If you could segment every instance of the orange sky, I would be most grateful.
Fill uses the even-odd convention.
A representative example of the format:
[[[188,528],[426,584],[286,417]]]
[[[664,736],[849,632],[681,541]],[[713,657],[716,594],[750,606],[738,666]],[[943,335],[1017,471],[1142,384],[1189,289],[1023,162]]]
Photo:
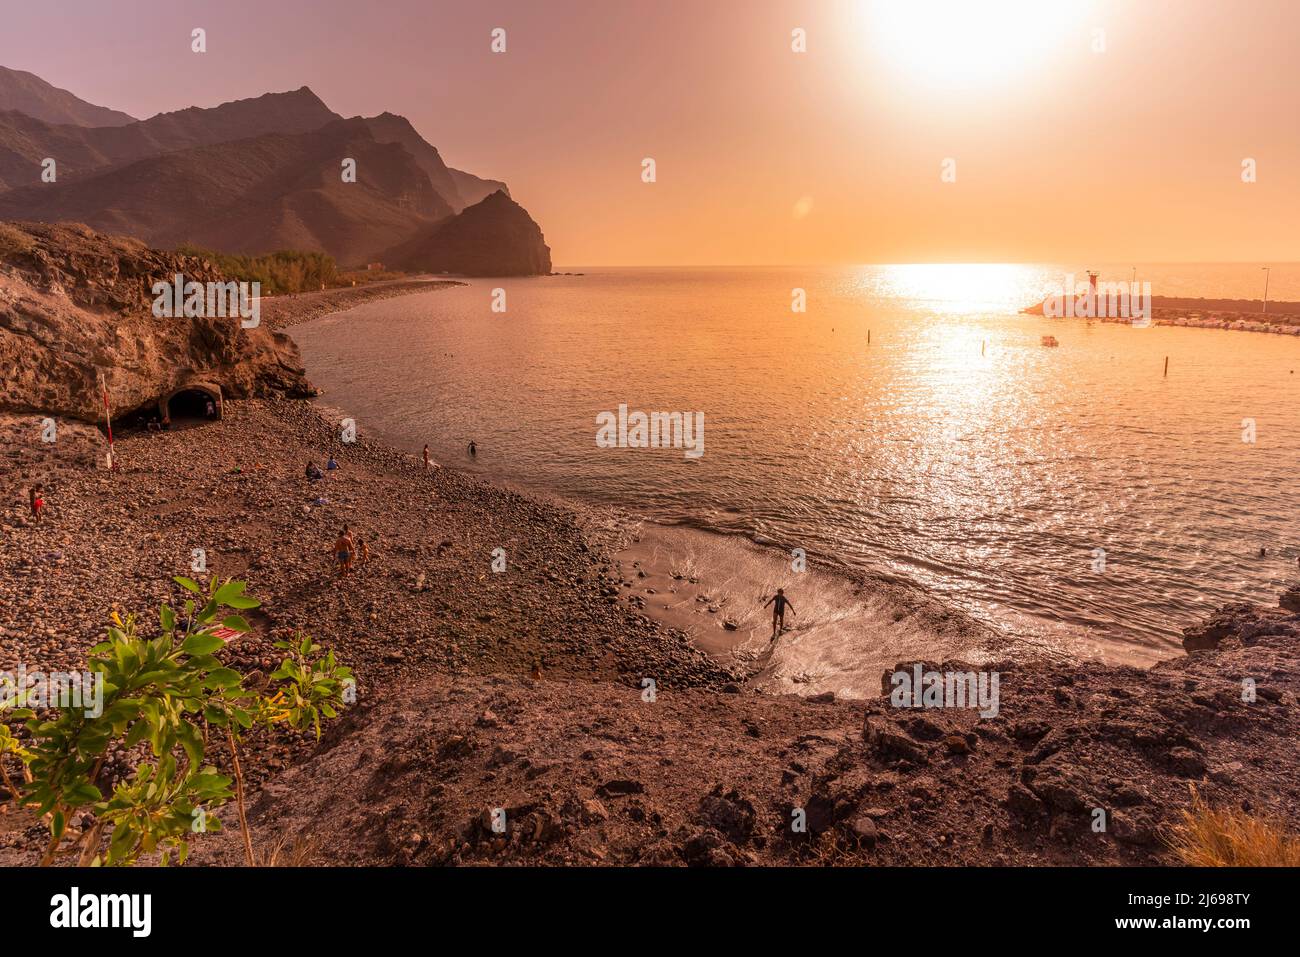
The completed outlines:
[[[1287,0],[1036,0],[987,0],[988,16],[971,19],[967,0],[908,15],[926,0],[778,2],[774,0],[475,2],[312,0],[119,0],[53,0],[6,10],[0,64],[34,72],[86,99],[140,115],[308,85],[343,115],[402,112],[454,165],[504,180],[541,224],[558,265],[841,263],[931,261],[1300,261],[1300,4]],[[209,30],[209,54],[188,50],[193,25]],[[507,28],[507,53],[489,52],[489,30]],[[1258,183],[1241,183],[1241,163],[1247,156],[1257,161]],[[807,30],[807,54],[790,51],[793,28]],[[642,158],[656,159],[658,182],[641,182]],[[940,182],[943,159],[956,159],[956,183]],[[1097,27],[1105,30],[1105,52],[1091,50]]]

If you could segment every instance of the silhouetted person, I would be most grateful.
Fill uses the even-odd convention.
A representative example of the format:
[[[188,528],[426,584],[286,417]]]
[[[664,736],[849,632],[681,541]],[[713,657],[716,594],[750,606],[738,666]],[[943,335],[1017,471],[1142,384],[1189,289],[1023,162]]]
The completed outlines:
[[[472,439],[468,445],[468,452],[471,457],[476,457],[476,444]]]
[[[778,588],[776,594],[764,604],[765,609],[768,605],[773,605],[773,629],[772,640],[774,641],[784,628],[784,617],[787,607],[792,615],[796,613],[792,605],[784,595],[783,589]]]
[[[424,468],[427,470],[430,466],[429,448],[426,443],[423,448],[423,458]]]

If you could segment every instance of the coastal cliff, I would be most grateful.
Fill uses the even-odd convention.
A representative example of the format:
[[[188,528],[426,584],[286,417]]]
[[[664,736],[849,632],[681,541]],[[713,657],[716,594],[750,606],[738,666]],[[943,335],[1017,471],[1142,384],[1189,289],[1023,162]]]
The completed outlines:
[[[383,257],[389,265],[410,271],[458,274],[468,276],[502,276],[545,275],[551,272],[551,256],[540,227],[522,207],[507,196],[504,191],[497,191],[453,217],[436,224],[414,238],[391,249]]]
[[[152,309],[152,284],[181,274],[195,282],[223,282],[227,279],[205,260],[150,249],[137,240],[100,234],[77,224],[0,223],[0,364],[6,369],[0,393],[0,410],[48,413],[94,422],[102,417],[103,397],[97,386],[97,373],[105,374],[115,415],[147,408],[195,380],[218,385],[226,398],[279,395],[304,396],[312,393],[295,344],[286,335],[261,328],[242,328],[240,317],[156,317]]]

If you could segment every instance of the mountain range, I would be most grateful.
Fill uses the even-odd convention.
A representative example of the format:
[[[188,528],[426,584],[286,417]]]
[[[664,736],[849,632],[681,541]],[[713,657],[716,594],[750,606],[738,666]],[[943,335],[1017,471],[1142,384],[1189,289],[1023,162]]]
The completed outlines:
[[[347,267],[377,260],[398,268],[479,276],[549,273],[550,252],[536,223],[510,196],[506,184],[449,167],[406,118],[386,112],[374,117],[342,118],[306,87],[204,108],[193,107],[140,120],[87,103],[33,75],[0,68],[0,219],[85,223],[99,230],[136,237],[160,249],[190,243],[228,253],[260,254],[282,249],[325,252]],[[41,179],[47,158],[56,161],[54,183]],[[355,161],[355,181],[344,181],[344,160]]]

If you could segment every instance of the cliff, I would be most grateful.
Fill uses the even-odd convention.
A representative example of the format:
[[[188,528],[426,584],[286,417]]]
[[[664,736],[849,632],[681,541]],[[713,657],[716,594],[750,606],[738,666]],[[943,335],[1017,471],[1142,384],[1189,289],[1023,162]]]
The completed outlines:
[[[550,250],[538,225],[525,210],[502,191],[497,191],[454,217],[435,224],[412,239],[390,249],[382,259],[392,267],[415,271],[480,276],[546,275],[551,272]]]
[[[181,272],[189,281],[225,281],[209,262],[150,249],[138,241],[99,234],[79,224],[0,223],[0,364],[6,371],[0,383],[0,410],[52,413],[94,422],[101,414],[102,399],[96,388],[97,370],[105,370],[116,415],[147,407],[192,381],[220,384],[225,398],[282,395],[301,396],[311,393],[296,347],[287,336],[260,328],[243,329],[239,318],[158,318],[152,314],[152,284]]]

